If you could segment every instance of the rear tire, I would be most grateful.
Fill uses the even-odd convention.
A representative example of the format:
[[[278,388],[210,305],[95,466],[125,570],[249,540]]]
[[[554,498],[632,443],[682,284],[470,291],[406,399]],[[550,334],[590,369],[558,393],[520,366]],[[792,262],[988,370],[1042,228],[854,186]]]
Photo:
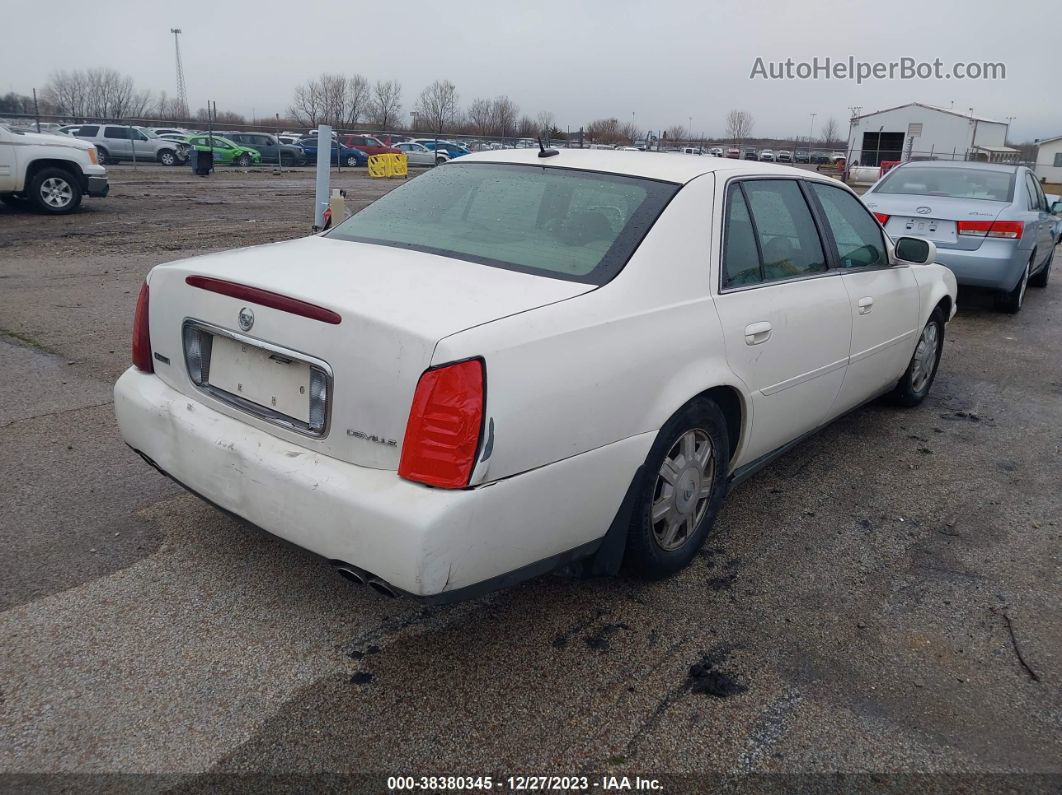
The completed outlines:
[[[624,566],[634,574],[647,579],[659,579],[676,572],[688,565],[703,544],[711,529],[725,494],[730,452],[726,421],[719,407],[712,400],[699,400],[684,407],[662,427],[647,456],[643,478],[628,530]]]
[[[71,213],[79,207],[82,199],[82,191],[79,181],[67,171],[59,168],[45,168],[37,172],[31,180],[27,193],[28,201],[40,212],[57,215]]]
[[[1029,281],[1029,285],[1036,288],[1045,288],[1048,283],[1051,269],[1056,249],[1052,248],[1052,252],[1045,266],[1034,276],[1030,277]]]
[[[1002,311],[1011,314],[1017,314],[1022,308],[1026,291],[1029,281],[1029,276],[1032,264],[1035,258],[1035,253],[1030,260],[1016,286],[1008,292],[997,294],[996,303],[997,308]]]
[[[919,405],[929,393],[936,375],[943,347],[945,327],[943,312],[938,306],[931,315],[919,338],[909,366],[891,393],[892,400],[900,406],[911,407]]]

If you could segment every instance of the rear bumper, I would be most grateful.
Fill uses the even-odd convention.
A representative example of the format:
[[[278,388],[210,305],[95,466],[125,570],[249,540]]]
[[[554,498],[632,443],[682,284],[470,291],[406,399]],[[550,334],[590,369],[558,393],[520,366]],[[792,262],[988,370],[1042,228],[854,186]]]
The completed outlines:
[[[1018,282],[1030,256],[1030,252],[1019,248],[1014,241],[992,240],[986,239],[976,251],[965,251],[938,247],[936,261],[952,270],[959,285],[982,287],[1011,291]]]
[[[593,553],[617,513],[633,475],[646,456],[654,434],[644,434],[507,479],[464,491],[432,489],[404,481],[393,471],[356,466],[299,447],[215,411],[167,386],[157,377],[129,369],[115,385],[115,411],[124,440],[169,476],[210,502],[274,534],[329,559],[350,564],[411,595],[436,602],[456,600],[540,574],[554,566]]]

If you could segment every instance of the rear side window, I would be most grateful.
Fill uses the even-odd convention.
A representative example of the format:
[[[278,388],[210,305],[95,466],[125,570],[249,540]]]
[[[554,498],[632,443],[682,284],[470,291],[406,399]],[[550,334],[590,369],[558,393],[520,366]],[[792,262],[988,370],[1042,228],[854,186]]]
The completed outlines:
[[[81,126],[74,134],[78,137],[97,137],[99,130],[99,126],[95,125],[90,125],[86,126]]]
[[[130,136],[128,128],[118,127],[106,127],[104,131],[104,137],[114,139],[130,139]]]
[[[724,287],[739,286],[760,283],[763,279],[754,230],[743,192],[738,187],[729,191],[725,229],[724,264]]]
[[[821,205],[830,231],[835,242],[840,268],[852,268],[888,265],[888,260],[883,235],[878,224],[863,205],[849,191],[812,181],[811,188]]]
[[[648,179],[545,166],[474,163],[451,164],[432,170],[384,196],[335,228],[328,237],[413,249],[503,268],[592,284],[604,284],[620,271],[679,186]]]
[[[746,181],[742,185],[754,221],[759,243],[765,281],[781,280],[826,271],[826,265],[824,252],[809,208],[797,183],[791,180]]]

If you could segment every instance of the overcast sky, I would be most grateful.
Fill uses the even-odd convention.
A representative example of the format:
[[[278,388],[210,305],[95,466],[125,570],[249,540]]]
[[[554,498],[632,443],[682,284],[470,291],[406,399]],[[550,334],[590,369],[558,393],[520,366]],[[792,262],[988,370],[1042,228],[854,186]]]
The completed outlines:
[[[1062,90],[1059,86],[1062,14],[1057,0],[964,0],[960,2],[768,2],[761,0],[722,3],[613,0],[517,1],[456,0],[312,3],[295,0],[186,0],[2,1],[4,40],[0,52],[0,91],[42,89],[53,70],[107,65],[133,76],[139,87],[176,94],[172,26],[180,27],[190,106],[194,109],[213,98],[220,109],[262,117],[285,111],[297,84],[324,71],[363,74],[370,78],[401,81],[405,119],[422,87],[439,77],[455,82],[463,105],[475,97],[508,94],[528,116],[551,110],[563,130],[606,115],[637,122],[641,129],[693,124],[694,132],[722,136],[725,116],[732,107],[747,110],[755,117],[755,136],[807,136],[812,111],[818,126],[831,115],[847,133],[848,106],[862,106],[864,112],[919,100],[999,119],[1013,116],[1011,141],[1062,134]],[[781,81],[749,80],[756,56],[771,60],[851,57],[883,62],[907,56],[922,60],[1005,62],[1006,81]]]

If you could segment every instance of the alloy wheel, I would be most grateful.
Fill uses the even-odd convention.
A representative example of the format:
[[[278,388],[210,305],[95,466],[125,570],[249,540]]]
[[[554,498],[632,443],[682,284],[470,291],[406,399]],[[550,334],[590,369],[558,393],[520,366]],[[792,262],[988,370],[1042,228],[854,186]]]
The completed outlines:
[[[61,178],[53,177],[45,180],[41,185],[40,191],[41,197],[45,204],[55,209],[62,209],[68,206],[73,199],[73,190],[70,184]]]

